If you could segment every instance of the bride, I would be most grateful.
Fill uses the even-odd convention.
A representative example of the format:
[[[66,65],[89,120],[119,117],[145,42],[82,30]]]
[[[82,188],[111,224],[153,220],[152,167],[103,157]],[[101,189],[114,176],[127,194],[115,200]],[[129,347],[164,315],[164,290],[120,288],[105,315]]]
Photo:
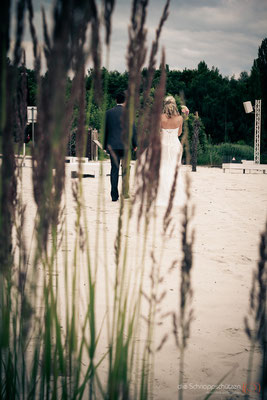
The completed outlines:
[[[177,107],[176,102],[173,96],[168,96],[164,99],[163,112],[161,116],[161,155],[160,172],[158,192],[156,202],[156,206],[167,206],[169,203],[170,195],[173,185],[175,177],[175,171],[178,162],[178,176],[175,185],[175,195],[173,199],[173,205],[183,206],[185,199],[184,186],[181,174],[181,162],[183,149],[178,137],[182,134],[183,117],[179,113]]]

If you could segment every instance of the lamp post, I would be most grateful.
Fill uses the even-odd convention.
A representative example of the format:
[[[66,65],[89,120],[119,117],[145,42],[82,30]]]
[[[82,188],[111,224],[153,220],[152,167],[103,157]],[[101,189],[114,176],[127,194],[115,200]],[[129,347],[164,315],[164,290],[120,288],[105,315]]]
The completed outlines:
[[[260,164],[260,145],[261,125],[261,100],[255,100],[255,108],[254,106],[255,114],[254,137],[254,163],[256,164]],[[251,103],[252,102],[248,101],[243,103],[244,108],[246,113],[250,113],[253,112],[253,108]]]

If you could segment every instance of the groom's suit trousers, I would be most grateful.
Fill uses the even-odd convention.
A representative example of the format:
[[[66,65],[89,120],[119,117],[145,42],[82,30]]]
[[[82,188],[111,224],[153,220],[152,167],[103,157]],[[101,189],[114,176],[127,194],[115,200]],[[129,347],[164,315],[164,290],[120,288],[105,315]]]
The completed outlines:
[[[123,159],[124,154],[124,150],[120,149],[114,149],[110,151],[111,167],[111,173],[110,177],[111,187],[111,196],[113,200],[114,200],[118,199],[119,195],[118,188],[119,170],[121,161],[121,159]]]
[[[110,153],[111,163],[111,194],[112,200],[117,200],[119,196],[118,190],[118,186],[119,170],[121,160],[124,156],[124,145],[122,123],[121,124],[124,107],[119,104],[106,112],[105,131],[104,145],[104,149]],[[123,193],[124,197],[128,197],[128,186],[126,170],[124,174],[125,167],[122,172],[123,189]],[[136,131],[135,126],[133,126],[132,143],[133,148],[137,147],[136,135]]]

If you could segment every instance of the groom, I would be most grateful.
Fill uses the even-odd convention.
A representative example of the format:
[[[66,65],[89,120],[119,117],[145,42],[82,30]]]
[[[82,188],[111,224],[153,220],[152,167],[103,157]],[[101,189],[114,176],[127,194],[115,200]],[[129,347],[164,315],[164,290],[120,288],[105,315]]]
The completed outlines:
[[[111,165],[111,172],[110,176],[111,188],[111,197],[113,202],[117,201],[119,197],[118,187],[118,183],[120,162],[124,155],[124,149],[123,134],[122,121],[123,109],[125,105],[125,93],[119,93],[116,97],[116,101],[117,105],[111,109],[106,112],[105,129],[104,150],[108,151],[110,155]],[[137,147],[136,140],[136,131],[135,126],[133,126],[132,145],[135,151]],[[127,179],[126,176],[125,171],[123,171],[123,178]],[[128,197],[128,193],[124,193],[124,197]]]

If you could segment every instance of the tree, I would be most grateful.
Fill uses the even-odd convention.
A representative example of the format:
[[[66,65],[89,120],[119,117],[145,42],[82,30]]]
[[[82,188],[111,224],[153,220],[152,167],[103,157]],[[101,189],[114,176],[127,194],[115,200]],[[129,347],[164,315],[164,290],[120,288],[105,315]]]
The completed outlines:
[[[264,39],[259,47],[258,58],[254,61],[250,73],[246,71],[241,72],[239,78],[222,76],[216,67],[209,68],[205,61],[201,61],[196,69],[172,70],[167,67],[166,93],[172,94],[176,98],[178,106],[185,103],[193,114],[198,111],[203,128],[212,143],[217,144],[223,142],[233,142],[243,141],[247,144],[253,145],[254,133],[254,116],[245,114],[242,103],[249,100],[262,99],[262,151],[267,153],[267,39]],[[104,109],[110,108],[114,106],[117,93],[126,89],[128,85],[128,72],[109,71],[102,67],[102,91],[106,92],[105,103],[99,106],[92,97],[93,69],[88,70],[85,81],[87,106],[91,100],[90,126],[101,131]],[[28,105],[36,105],[36,80],[34,71],[27,70],[29,99],[28,97]],[[153,92],[160,78],[161,72],[158,68],[154,74],[150,95],[151,103],[153,103]],[[141,79],[140,92],[141,105],[142,103],[144,87]],[[72,83],[70,78],[67,83],[67,96],[68,96]],[[147,68],[143,68],[141,73],[144,80],[147,75]],[[200,144],[202,139],[200,134]],[[46,79],[45,75],[42,79]]]

